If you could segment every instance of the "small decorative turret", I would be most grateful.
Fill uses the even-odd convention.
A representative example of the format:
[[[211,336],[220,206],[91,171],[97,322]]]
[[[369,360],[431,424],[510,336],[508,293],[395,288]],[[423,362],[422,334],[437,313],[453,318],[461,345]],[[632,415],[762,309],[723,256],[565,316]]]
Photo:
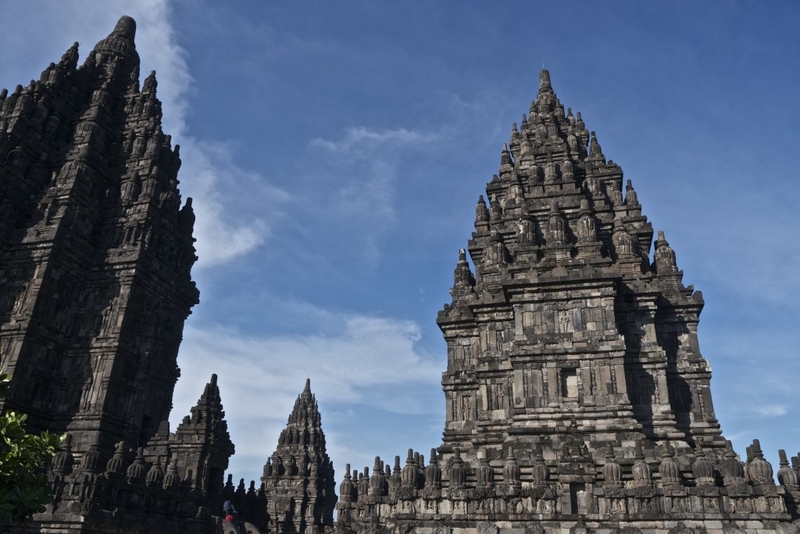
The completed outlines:
[[[156,71],[152,70],[143,83],[141,93],[150,96],[154,96],[156,92],[158,83],[156,77]]]
[[[363,472],[358,474],[358,494],[360,499],[366,497],[369,493],[370,486],[369,475],[369,468],[365,466]]]
[[[490,214],[490,223],[496,223],[502,220],[503,211],[501,206],[496,196],[494,194],[490,199],[490,205],[491,209]]]
[[[513,172],[513,162],[509,148],[507,144],[504,144],[501,153],[501,161],[498,173],[502,179],[505,174]],[[523,140],[525,138],[523,135]]]
[[[606,446],[605,455],[605,463],[603,467],[604,487],[616,488],[621,487],[622,475],[622,469],[619,463],[616,462],[613,447],[610,443]]]
[[[626,183],[626,187],[625,204],[630,208],[637,208],[641,207],[641,206],[638,200],[638,196],[635,190],[632,185],[632,181],[628,179]]]
[[[160,462],[156,460],[152,465],[147,473],[146,477],[145,482],[147,486],[160,486],[163,484],[164,474]]]
[[[634,463],[632,469],[632,475],[633,479],[632,484],[635,486],[648,486],[651,484],[652,478],[650,466],[646,462],[642,447],[641,441],[636,441],[634,451]]]
[[[543,68],[540,72],[539,77],[539,91],[540,93],[544,91],[548,90],[552,92],[552,88],[551,83],[549,71]]]
[[[173,458],[169,465],[165,477],[164,475],[163,487],[166,489],[173,490],[179,488],[180,484],[180,478],[178,473],[177,462],[177,458]]]
[[[350,464],[346,464],[344,476],[343,480],[340,486],[340,497],[343,502],[349,502],[353,501],[357,499],[357,495],[356,488],[352,481],[350,473]]]
[[[603,161],[605,160],[601,147],[597,139],[596,135],[594,131],[591,132],[589,154],[590,152],[590,158],[594,160],[595,159]]]
[[[102,456],[97,445],[93,443],[90,447],[88,451],[84,453],[83,457],[81,459],[80,469],[85,473],[93,475],[99,474],[102,470]]]
[[[739,486],[745,484],[745,477],[744,468],[741,462],[737,459],[736,454],[733,450],[732,443],[728,440],[726,443],[726,451],[724,455],[724,459],[719,468],[720,473],[723,477],[723,483],[726,487],[731,486]]]
[[[548,219],[548,238],[547,242],[548,246],[563,245],[567,243],[567,225],[559,209],[557,201],[554,200],[550,206],[550,211]]]
[[[58,476],[64,476],[69,475],[72,471],[74,462],[74,458],[71,450],[72,438],[71,434],[66,434],[63,439],[59,451],[54,457],[52,461],[52,469],[54,474]]]
[[[796,489],[798,484],[798,477],[794,470],[790,467],[785,450],[781,449],[779,451],[779,464],[780,466],[777,475],[779,484],[788,487],[786,488]]]
[[[534,151],[527,134],[523,133],[521,137],[519,157],[519,162],[521,167],[529,165],[535,160]],[[537,177],[536,172],[535,173],[536,168],[534,165],[531,169],[531,176],[535,182]]]
[[[384,496],[388,494],[388,482],[384,477],[380,457],[376,455],[373,469],[373,473],[370,479],[370,494],[377,496]]]
[[[134,462],[126,469],[126,475],[129,481],[134,482],[143,482],[147,472],[147,467],[144,458],[144,448],[139,447]]]
[[[455,448],[453,452],[453,456],[451,459],[451,463],[449,475],[450,481],[450,486],[451,490],[463,488],[466,481],[466,474],[463,467],[463,462],[459,448]]]
[[[389,489],[390,493],[395,492],[399,489],[402,483],[402,471],[400,465],[400,457],[395,455],[393,470],[390,478],[389,479]]]
[[[484,232],[488,231],[490,217],[488,208],[485,201],[483,195],[480,195],[476,208],[476,214],[475,227],[478,232]]]
[[[587,161],[585,165],[585,178],[583,186],[585,190],[593,200],[595,202],[606,199],[603,194],[601,182],[594,173],[593,167],[590,162]]]
[[[612,239],[617,257],[619,260],[630,260],[636,258],[635,249],[635,244],[633,239],[628,233],[620,219],[615,219],[614,228]]]
[[[673,458],[674,454],[672,446],[667,442],[662,445],[661,462],[659,468],[660,479],[663,487],[676,486],[680,486],[681,482],[680,471]]]
[[[106,463],[106,473],[109,475],[123,475],[125,471],[124,460],[124,442],[120,441],[116,445],[115,451],[113,457]]]
[[[408,455],[406,461],[406,465],[403,467],[401,475],[401,486],[405,488],[412,488],[416,489],[418,484],[418,469],[414,461],[413,449],[408,449]]]
[[[597,240],[596,220],[590,208],[589,201],[586,199],[582,199],[580,206],[580,216],[577,223],[577,237],[579,243],[593,242]]]
[[[765,460],[761,449],[759,440],[755,439],[750,447],[752,459],[748,466],[748,473],[752,482],[757,485],[774,485],[772,466]]]
[[[79,42],[74,42],[72,46],[63,54],[61,59],[58,65],[62,70],[67,71],[72,71],[76,69],[79,56],[78,50],[79,50]]]
[[[436,449],[431,448],[431,451],[429,464],[425,470],[425,486],[428,488],[440,488],[442,475],[441,468],[439,467],[436,453]]]
[[[520,220],[517,225],[518,233],[517,244],[521,246],[530,246],[535,245],[537,241],[536,236],[536,224],[532,219],[525,217]]]
[[[659,230],[657,239],[655,245],[655,250],[654,265],[656,272],[659,276],[665,276],[679,273],[677,266],[675,253],[666,240],[663,231]]]
[[[708,459],[700,443],[698,442],[696,449],[695,459],[692,465],[692,471],[694,475],[697,486],[711,486],[715,484],[714,466]]]
[[[466,256],[466,252],[463,248],[459,250],[459,258],[454,273],[453,297],[457,293],[471,292],[471,291],[475,284],[475,279],[470,269]]]
[[[476,485],[480,488],[489,488],[493,487],[493,481],[494,473],[492,468],[489,464],[485,456],[479,457],[479,464],[476,473]]]
[[[516,495],[519,491],[521,487],[520,473],[520,468],[516,459],[513,449],[509,448],[503,470],[504,483],[507,488],[507,493],[511,495]]]
[[[532,453],[532,472],[533,484],[539,486],[546,485],[549,478],[549,471],[544,461],[541,448],[537,446]]]
[[[266,482],[266,478],[267,479],[273,475],[273,470],[271,458],[268,458],[266,463],[265,464],[263,469],[263,473],[261,479],[262,482]]]
[[[545,184],[552,184],[558,182],[558,176],[557,167],[555,163],[551,161],[547,161],[544,166],[544,180]]]

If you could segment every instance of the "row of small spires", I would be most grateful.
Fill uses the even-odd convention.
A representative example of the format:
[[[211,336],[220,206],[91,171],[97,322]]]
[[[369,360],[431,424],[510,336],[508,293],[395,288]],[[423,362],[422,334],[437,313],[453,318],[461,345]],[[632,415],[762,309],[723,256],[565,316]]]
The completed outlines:
[[[379,497],[399,492],[407,498],[413,498],[417,490],[439,490],[443,487],[442,470],[436,455],[436,449],[431,449],[431,459],[428,466],[424,466],[424,457],[409,449],[405,467],[400,469],[400,457],[396,456],[393,470],[376,456],[372,476],[366,466],[361,474],[355,469],[351,477],[348,463],[340,489],[341,502],[351,502],[368,495]],[[716,468],[698,445],[691,468],[697,485],[717,485],[717,471],[723,479],[722,486],[749,483],[755,485],[774,485],[772,466],[764,458],[758,440],[754,440],[753,445],[747,448],[748,461],[743,465],[736,457],[729,442],[722,462]],[[674,460],[675,452],[670,445],[661,446],[661,460],[658,467],[658,473],[662,486],[683,486],[681,471]],[[653,485],[653,472],[643,453],[641,442],[635,444],[634,463],[631,469],[632,484],[636,486]],[[791,459],[794,467],[790,467],[784,450],[779,450],[780,468],[777,475],[779,484],[796,490],[800,479],[800,453]],[[606,460],[602,467],[602,482],[608,486],[621,486],[623,478],[622,466],[616,462],[613,448],[609,445],[606,450]],[[448,466],[450,489],[460,489],[466,486],[468,468],[461,459],[460,450],[456,448]],[[502,470],[504,486],[521,488],[521,470],[514,451],[510,448]],[[547,485],[550,477],[550,471],[543,458],[541,450],[537,448],[531,454],[531,476],[533,485]],[[484,455],[478,459],[479,465],[474,470],[476,488],[494,487],[494,470]]]
[[[492,223],[497,224],[501,219],[503,211],[496,199],[492,197],[491,202],[492,209],[490,213],[482,194],[480,195],[476,209],[476,215],[475,226],[478,233],[487,233]],[[594,212],[588,199],[582,199],[578,213],[581,218],[585,216],[589,217],[594,223]],[[557,200],[551,200],[548,213],[548,223],[553,222],[554,216],[562,219],[563,224],[563,215],[561,211]],[[535,225],[535,218],[528,216],[524,216],[519,221],[520,224],[527,222]],[[626,204],[626,206],[636,209],[640,207],[637,200]],[[582,235],[579,228],[578,233],[579,237]],[[623,221],[615,219],[615,227],[617,225],[616,220]]]
[[[126,478],[129,483],[142,483],[149,487],[162,487],[166,489],[179,489],[183,482],[191,483],[192,477],[191,471],[187,471],[187,478],[183,481],[179,476],[177,466],[177,458],[173,458],[165,473],[159,461],[154,462],[148,467],[144,459],[144,448],[139,447],[133,462],[126,467],[124,442],[119,442],[112,458],[107,461],[104,468],[102,464],[102,456],[96,445],[91,446],[89,450],[83,454],[78,468],[81,474],[97,476],[103,474],[109,478]],[[51,463],[52,473],[58,477],[64,477],[73,473],[74,463],[74,458],[71,451],[71,436],[68,434],[61,446],[61,450],[56,454]]]
[[[321,466],[324,470],[327,463],[330,467],[331,471],[333,470],[333,463],[328,460],[327,455],[324,457],[317,455],[313,460],[306,454],[300,463],[298,464],[294,456],[290,455],[286,464],[282,457],[276,454],[274,458],[268,458],[263,470],[262,480],[273,477],[292,476],[298,476],[302,477],[307,475],[314,476],[319,472]]]
[[[596,253],[603,255],[594,220],[588,215],[582,215],[578,222],[578,236],[575,242],[567,237],[565,222],[555,210],[555,230],[550,231],[552,238],[545,241],[545,247],[550,246],[561,248],[577,246],[578,250],[583,246],[590,247],[594,245]],[[640,262],[646,258],[640,248],[638,241],[626,231],[622,222],[618,219],[615,223],[610,244],[617,258],[630,262]],[[660,276],[678,275],[680,272],[677,265],[675,252],[666,241],[664,231],[659,231],[655,244],[654,259],[650,266]],[[505,246],[502,235],[498,232],[492,231],[487,249],[487,253],[483,255],[484,260],[494,264],[512,263],[511,251]],[[467,262],[465,249],[460,249],[458,262],[454,275],[454,288],[475,286],[475,279]],[[521,226],[518,244],[535,246],[539,244],[535,237],[536,233],[533,221],[527,221],[527,226]]]

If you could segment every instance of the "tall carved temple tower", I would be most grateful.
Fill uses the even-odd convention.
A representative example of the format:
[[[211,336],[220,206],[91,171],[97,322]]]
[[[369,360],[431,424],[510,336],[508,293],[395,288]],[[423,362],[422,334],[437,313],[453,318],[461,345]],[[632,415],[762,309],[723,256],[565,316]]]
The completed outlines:
[[[74,452],[80,454],[94,445],[109,452],[117,441],[140,446],[156,433],[160,421],[168,419],[174,386],[179,374],[176,361],[184,321],[199,298],[189,272],[195,260],[192,233],[194,218],[189,198],[181,208],[177,174],[180,164],[179,150],[161,130],[161,111],[154,72],[139,86],[139,57],[134,46],[135,22],[124,16],[110,35],[98,43],[79,68],[77,43],[27,87],[0,93],[0,297],[0,368],[11,375],[12,389],[4,407],[25,410],[33,427],[72,434]]]
[[[704,298],[684,283],[673,251],[660,231],[653,250],[653,232],[629,179],[624,185],[621,167],[605,157],[595,134],[587,129],[580,114],[564,108],[551,87],[549,73],[543,69],[536,98],[502,150],[499,171],[488,184],[476,207],[475,231],[466,247],[476,270],[473,274],[465,249],[459,252],[450,304],[445,305],[437,320],[447,344],[447,369],[442,378],[446,415],[442,446],[431,451],[430,464],[411,450],[402,471],[397,456],[393,473],[377,458],[372,476],[346,473],[340,488],[338,531],[366,533],[450,533],[619,532],[794,531],[790,521],[798,518],[798,470],[790,468],[783,450],[778,487],[756,440],[743,466],[722,436],[709,392],[710,367],[699,351],[696,329]]]
[[[212,376],[190,414],[171,433],[168,422],[175,383],[179,375],[177,355],[185,321],[199,297],[190,273],[195,260],[191,198],[181,206],[177,175],[181,162],[178,148],[162,130],[155,72],[139,86],[139,59],[134,42],[136,24],[130,17],[122,17],[109,36],[98,43],[79,67],[77,43],[27,87],[0,93],[0,371],[11,374],[11,394],[0,402],[0,408],[27,412],[33,430],[47,429],[67,436],[48,473],[55,502],[28,524],[0,524],[2,532],[163,533],[211,533],[233,525],[220,519],[223,501],[230,498],[243,511],[252,531],[321,533],[332,530],[335,501],[333,464],[327,456],[318,405],[307,384],[296,404],[273,458],[280,467],[265,473],[262,486],[235,489],[223,480],[234,446],[229,436],[216,375]]]
[[[535,444],[554,459],[576,431],[595,450],[644,437],[651,442],[670,443],[677,448],[693,448],[698,441],[710,452],[725,447],[709,394],[710,369],[697,348],[697,322],[703,303],[701,294],[682,284],[674,253],[660,232],[656,242],[654,262],[648,260],[654,231],[644,215],[630,180],[622,193],[622,169],[604,157],[594,132],[590,134],[580,116],[565,111],[551,88],[548,71],[541,72],[538,97],[502,152],[499,172],[487,186],[488,205],[482,196],[477,205],[475,229],[467,249],[477,269],[475,278],[462,251],[456,269],[452,301],[437,318],[448,346],[448,367],[443,383],[447,407],[443,454],[461,446],[468,458],[480,447],[489,455],[500,455],[504,448],[525,448]]]

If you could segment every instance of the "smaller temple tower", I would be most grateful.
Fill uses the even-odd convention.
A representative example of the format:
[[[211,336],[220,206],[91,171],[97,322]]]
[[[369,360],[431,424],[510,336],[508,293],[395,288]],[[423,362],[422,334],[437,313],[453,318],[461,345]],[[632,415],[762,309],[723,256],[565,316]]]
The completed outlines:
[[[34,516],[35,525],[43,532],[60,532],[121,534],[135,532],[150,532],[168,534],[213,532],[216,524],[213,513],[220,509],[223,501],[223,474],[234,451],[228,432],[215,375],[212,376],[197,404],[172,435],[166,421],[162,422],[156,434],[145,446],[132,450],[122,441],[117,443],[113,454],[106,454],[95,444],[78,459],[72,454],[73,436],[68,434],[59,453],[54,457],[49,475],[54,499],[44,512]],[[31,532],[26,527],[3,524],[0,528],[3,532]]]
[[[321,418],[315,396],[311,392],[309,378],[297,399],[285,429],[281,432],[276,450],[266,462],[261,480],[267,497],[270,528],[271,532],[321,533],[328,527],[333,527],[333,512],[336,502],[334,472],[333,465],[326,451],[325,436],[321,426]]]
[[[145,450],[145,458],[148,463],[174,467],[187,487],[206,496],[205,502],[214,509],[219,508],[223,500],[223,487],[224,473],[228,466],[229,458],[235,453],[235,447],[230,438],[217,382],[217,375],[213,374],[196,405],[191,410],[191,414],[184,417],[174,433],[170,434],[168,421],[162,422],[156,435],[149,441]]]

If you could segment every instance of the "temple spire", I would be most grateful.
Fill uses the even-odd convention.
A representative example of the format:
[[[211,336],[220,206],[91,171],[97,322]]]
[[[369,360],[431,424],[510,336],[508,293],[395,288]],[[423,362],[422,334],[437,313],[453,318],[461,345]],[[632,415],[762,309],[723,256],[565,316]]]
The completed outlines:
[[[310,388],[310,378],[306,378],[304,389],[297,398],[284,430],[280,434],[277,448],[266,463],[262,480],[270,506],[269,513],[273,518],[278,518],[281,524],[294,524],[296,529],[303,525],[332,525],[334,505],[336,501],[333,465],[327,453],[324,433],[321,426],[321,418],[316,400]],[[291,496],[294,502],[278,496]]]

